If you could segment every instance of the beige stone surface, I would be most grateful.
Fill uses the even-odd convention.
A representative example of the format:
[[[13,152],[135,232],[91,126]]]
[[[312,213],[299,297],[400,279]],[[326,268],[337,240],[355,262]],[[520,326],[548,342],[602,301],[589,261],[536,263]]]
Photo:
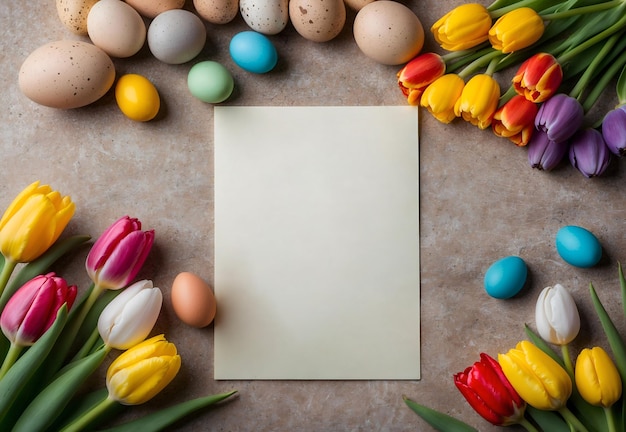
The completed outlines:
[[[582,329],[572,351],[594,344],[606,345],[588,296],[588,284],[592,281],[620,328],[625,333],[617,276],[617,260],[626,260],[624,185],[626,174],[624,160],[615,161],[606,177],[588,180],[567,164],[548,174],[529,168],[526,150],[460,121],[444,126],[422,110],[420,120],[422,377],[421,381],[214,381],[213,376],[213,328],[193,329],[177,320],[170,304],[170,285],[180,271],[193,271],[211,283],[213,268],[213,107],[191,97],[186,86],[187,71],[196,60],[217,60],[233,73],[237,88],[225,105],[400,105],[406,103],[396,84],[397,67],[378,65],[360,53],[350,31],[355,12],[348,12],[348,25],[336,40],[323,44],[306,41],[290,27],[272,38],[281,59],[273,72],[258,76],[239,69],[228,56],[228,42],[235,33],[248,29],[241,18],[222,26],[207,24],[208,36],[206,48],[192,63],[171,66],[154,59],[146,47],[132,58],[114,60],[118,74],[138,73],[150,78],[159,90],[164,106],[155,121],[139,124],[122,116],[111,92],[89,107],[64,111],[39,106],[22,95],[17,86],[18,68],[30,52],[50,40],[79,38],[60,25],[53,0],[4,2],[0,10],[1,49],[0,54],[0,208],[5,208],[17,193],[33,181],[40,180],[73,197],[78,209],[66,233],[85,233],[97,237],[114,219],[126,214],[139,218],[147,229],[156,230],[156,244],[140,277],[152,279],[164,292],[164,306],[154,333],[162,332],[177,345],[183,360],[182,370],[174,382],[151,402],[126,412],[123,419],[150,412],[187,399],[234,389],[240,394],[226,404],[177,425],[180,431],[322,431],[424,431],[431,429],[402,403],[403,395],[463,419],[483,431],[495,430],[474,413],[453,385],[452,375],[476,361],[481,351],[495,356],[513,347],[524,335],[524,323],[534,326],[534,301],[542,288],[559,282],[572,290],[581,311]],[[561,261],[554,248],[555,232],[565,224],[582,225],[596,234],[604,248],[602,263],[591,269],[576,269]],[[484,273],[492,262],[507,255],[521,255],[529,266],[529,283],[517,297],[506,301],[489,298],[481,287]],[[427,27],[460,1],[405,1]],[[84,290],[89,282],[82,263],[88,250],[80,250],[58,272]],[[428,32],[425,50],[437,49]],[[600,101],[605,109],[615,103],[613,97]],[[94,387],[104,385],[99,376],[90,381]]]

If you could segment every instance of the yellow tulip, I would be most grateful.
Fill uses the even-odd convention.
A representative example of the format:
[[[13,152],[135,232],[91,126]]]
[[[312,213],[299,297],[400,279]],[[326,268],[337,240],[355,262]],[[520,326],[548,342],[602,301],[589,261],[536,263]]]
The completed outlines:
[[[146,402],[155,396],[173,380],[181,367],[181,359],[174,344],[167,342],[163,335],[159,335],[138,344],[121,354],[117,359],[112,362],[107,371],[106,383],[109,394],[109,398],[125,405],[138,405]]]
[[[586,348],[581,351],[577,359],[575,369],[575,381],[578,389],[581,395],[586,401],[592,405],[608,408],[614,404],[620,397],[622,393],[622,383],[617,368],[605,350],[600,347],[595,347],[591,349]]]
[[[455,74],[447,74],[437,78],[434,82],[427,86],[422,95],[420,101],[421,106],[427,108],[430,113],[438,120],[443,123],[449,123],[456,118],[454,108],[456,101],[460,98],[465,84],[462,78]]]
[[[456,51],[468,49],[488,40],[488,34],[492,24],[492,19],[488,11],[483,5],[475,3],[470,3],[458,6],[446,14],[433,24],[431,30],[435,39],[445,50]]]
[[[545,28],[543,20],[539,14],[533,9],[526,7],[522,7],[513,10],[500,17],[489,30],[488,37],[492,47],[505,53],[510,53],[528,47],[539,40],[543,34]]]
[[[59,237],[73,216],[75,209],[75,205],[68,196],[62,197],[58,191],[54,191],[47,185],[42,185],[37,181],[30,185],[19,194],[9,206],[0,220],[0,251],[7,261],[13,263],[33,261],[45,252]]]
[[[472,77],[466,84],[459,99],[455,102],[454,111],[456,116],[461,117],[482,129],[485,129],[490,126],[494,115],[498,105],[500,94],[500,88],[497,81],[487,74],[479,74]]]
[[[522,341],[517,344],[516,348],[512,349],[506,354],[498,354],[498,361],[505,375],[522,398],[530,405],[541,410],[559,410],[564,409],[567,401],[572,393],[572,380],[566,371],[553,359],[540,349],[528,341]]]

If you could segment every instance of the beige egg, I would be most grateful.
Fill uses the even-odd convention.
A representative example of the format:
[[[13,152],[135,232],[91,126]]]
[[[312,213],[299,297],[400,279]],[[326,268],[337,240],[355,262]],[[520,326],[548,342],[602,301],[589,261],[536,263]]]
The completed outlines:
[[[153,18],[165,11],[173,9],[183,9],[186,0],[125,0],[131,6],[141,15],[148,18]]]
[[[88,16],[88,34],[92,42],[112,57],[127,58],[137,53],[145,44],[147,30],[142,17],[138,12],[125,2],[118,0],[100,0],[91,9]]]
[[[177,275],[172,284],[171,293],[171,299],[173,310],[179,319],[190,326],[200,328],[205,327],[212,323],[215,317],[217,308],[215,297],[211,288],[203,279],[191,272],[182,272]]]
[[[309,40],[317,42],[326,42],[336,37],[342,30],[345,24],[346,18],[346,8],[343,0],[327,0],[323,1],[315,0],[290,0],[289,5],[289,17],[296,31],[303,37]]]
[[[394,1],[384,0],[378,0],[365,6],[357,13],[353,25],[353,32],[356,43],[364,54],[379,63],[389,65],[396,65],[408,62],[420,52],[424,43],[424,29],[419,19],[413,11],[403,4]]]
[[[375,1],[377,0],[343,0],[346,5],[346,6],[354,10],[358,11],[364,7],[366,5]]]
[[[268,35],[274,35],[280,33],[287,25],[289,21],[289,0],[240,0],[240,11],[243,18],[246,23],[252,30]]]
[[[193,4],[197,14],[206,21],[215,24],[225,24],[233,20],[237,15],[239,8],[239,0],[193,0]]]
[[[104,96],[114,83],[115,77],[115,67],[110,57],[101,49],[90,43],[71,40],[63,40],[48,43],[38,48],[27,57],[20,68],[18,84],[21,91],[30,99],[36,103],[50,107],[65,109],[78,108],[92,103]]]
[[[99,0],[56,0],[56,5],[57,13],[63,25],[73,33],[79,35],[87,35],[87,17],[91,7]]]

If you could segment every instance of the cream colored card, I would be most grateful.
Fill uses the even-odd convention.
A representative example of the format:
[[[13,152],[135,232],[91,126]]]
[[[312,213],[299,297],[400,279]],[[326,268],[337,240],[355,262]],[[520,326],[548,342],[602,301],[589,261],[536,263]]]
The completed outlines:
[[[418,108],[406,106],[366,107],[249,107],[217,106],[214,113],[215,235],[215,265],[214,286],[218,307],[215,323],[214,370],[216,380],[237,379],[420,379],[419,219]]]

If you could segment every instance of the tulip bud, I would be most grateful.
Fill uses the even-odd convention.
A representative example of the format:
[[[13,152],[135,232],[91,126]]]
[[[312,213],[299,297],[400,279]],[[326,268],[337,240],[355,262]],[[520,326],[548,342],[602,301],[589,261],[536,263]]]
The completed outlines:
[[[568,139],[579,129],[583,122],[584,114],[583,107],[577,99],[561,93],[553,96],[544,102],[541,106],[535,119],[535,127],[545,132],[550,140],[559,143]]]
[[[626,153],[626,105],[621,106],[608,112],[605,116],[602,123],[602,134],[607,146],[611,152],[618,156],[624,156]]]
[[[512,80],[513,86],[518,94],[524,95],[529,100],[536,103],[543,102],[550,98],[558,89],[561,84],[563,77],[562,67],[553,55],[546,53],[539,53],[532,56],[522,63]]]
[[[175,345],[166,341],[163,335],[159,335],[144,341],[124,352],[112,362],[107,371],[106,384],[110,398],[124,405],[137,405],[146,402],[155,396],[172,381],[180,369],[181,359],[177,352]]]
[[[137,219],[124,216],[111,225],[96,241],[90,251],[86,260],[86,270],[93,282],[101,289],[119,289],[128,285],[137,274],[145,261],[154,241],[154,230],[141,231],[141,222]]]
[[[442,57],[435,53],[424,53],[414,58],[402,69],[397,73],[399,87],[403,93],[407,98],[409,105],[419,105],[419,99],[425,88],[445,73],[446,64]]]
[[[456,118],[454,107],[461,95],[465,84],[462,78],[455,74],[445,74],[426,87],[420,99],[420,105],[425,108],[438,120],[443,123],[449,123]]]
[[[494,49],[500,50],[504,53],[509,53],[526,48],[538,41],[541,37],[545,29],[542,17],[533,9],[526,7],[519,7],[509,12],[498,18],[489,31],[489,40]]]
[[[534,131],[528,145],[528,159],[531,167],[541,170],[549,171],[555,168],[560,163],[567,152],[568,148],[568,144],[567,141],[558,143],[549,139],[547,133],[544,131],[539,129]]]
[[[580,328],[580,319],[578,310],[575,302],[569,291],[560,284],[557,284],[553,287],[547,287],[542,290],[536,302],[535,315],[537,329],[539,334],[544,340],[557,345],[565,345],[571,342],[578,335]]]
[[[492,122],[492,129],[496,136],[507,138],[520,147],[528,144],[532,136],[534,129],[534,120],[538,110],[537,105],[520,95],[516,95],[495,112]]]
[[[611,159],[611,153],[605,143],[602,134],[595,129],[588,128],[577,132],[570,138],[569,157],[571,164],[581,172],[585,177],[589,178],[602,175],[608,167]]]
[[[461,117],[482,129],[485,129],[490,126],[500,98],[500,88],[498,82],[491,76],[487,74],[476,74],[466,84],[463,89],[461,96],[457,101],[454,107],[455,115]]]
[[[104,308],[98,319],[98,330],[105,344],[112,348],[126,350],[144,340],[152,330],[158,318],[162,304],[162,294],[159,288],[153,286],[152,281],[144,280],[135,283],[125,289]]]
[[[66,280],[51,273],[35,277],[19,288],[9,300],[0,317],[0,325],[3,332],[12,344],[23,346],[29,346],[36,342],[54,322],[60,307],[66,303],[69,311],[76,297],[77,289],[74,285],[68,286]]]
[[[459,6],[450,11],[434,23],[431,30],[436,41],[440,44],[443,49],[451,51],[456,51],[468,49],[480,44],[488,39],[488,32],[492,25],[492,18],[487,8],[480,4],[476,3],[467,3]]]
[[[595,347],[591,349],[586,348],[581,351],[577,358],[575,370],[575,381],[578,389],[583,399],[592,405],[607,408],[611,407],[621,397],[622,391],[622,383],[618,370],[606,351],[600,347]]]

